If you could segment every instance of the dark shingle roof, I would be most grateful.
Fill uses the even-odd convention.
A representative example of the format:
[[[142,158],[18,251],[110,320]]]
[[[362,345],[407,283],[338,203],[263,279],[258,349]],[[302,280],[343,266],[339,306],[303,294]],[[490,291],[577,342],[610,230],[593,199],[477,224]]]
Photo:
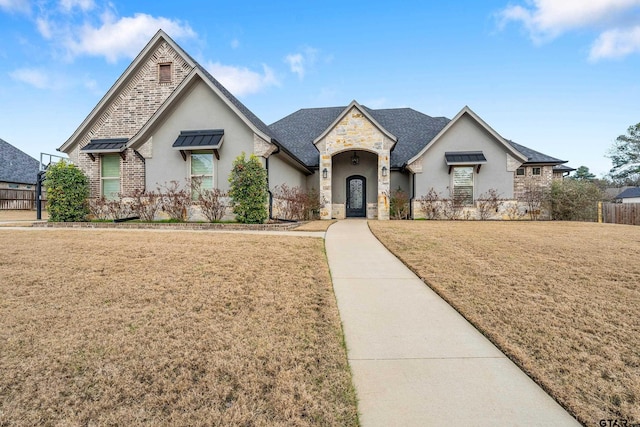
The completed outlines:
[[[37,174],[39,170],[39,161],[33,158],[0,138],[0,181],[7,182],[25,184],[35,184],[37,179]]]
[[[636,198],[640,197],[640,187],[633,187],[625,190],[619,194],[614,198],[618,199],[631,198]]]
[[[319,155],[318,151],[313,144],[313,141],[329,127],[346,107],[330,107],[326,108],[301,109],[268,126],[275,135],[277,140],[308,167],[314,167],[319,165]]]
[[[560,164],[567,162],[547,155],[531,149],[516,143],[510,140],[507,140],[511,146],[524,155],[528,158],[527,163]]]
[[[194,61],[199,70],[210,80],[213,85],[217,87],[228,100],[259,130],[271,138],[274,138],[273,134],[267,125],[261,120],[243,104],[233,95],[219,82],[202,66],[198,63]]]
[[[175,148],[187,148],[210,147],[219,148],[222,139],[224,135],[224,130],[218,129],[216,130],[206,130],[186,131],[182,131],[172,146]]]
[[[391,154],[391,167],[401,167],[440,132],[450,120],[442,117],[434,118],[409,108],[375,110],[363,107],[382,127],[398,138],[398,142]],[[319,154],[313,143],[338,117],[347,107],[337,107],[302,109],[268,126],[280,143],[309,167],[317,167],[319,162]]]

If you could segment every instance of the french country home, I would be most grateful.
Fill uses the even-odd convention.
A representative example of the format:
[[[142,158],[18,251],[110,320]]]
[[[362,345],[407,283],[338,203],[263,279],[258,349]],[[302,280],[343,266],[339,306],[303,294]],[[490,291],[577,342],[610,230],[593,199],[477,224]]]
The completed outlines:
[[[228,178],[234,159],[243,153],[258,155],[267,172],[269,189],[284,185],[319,190],[321,206],[319,214],[322,219],[360,217],[384,220],[390,217],[390,195],[399,188],[409,196],[411,218],[423,218],[426,213],[420,200],[428,194],[437,194],[442,199],[457,199],[472,216],[477,202],[491,192],[500,196],[503,208],[517,206],[531,187],[548,188],[554,179],[560,179],[571,170],[564,161],[541,153],[504,138],[467,106],[451,119],[429,116],[410,108],[371,109],[354,100],[346,106],[301,109],[269,125],[264,123],[167,35],[160,29],[60,149],[89,176],[92,197],[126,195],[135,190],[153,189],[172,180],[185,183],[197,176],[205,187],[228,191]],[[505,213],[498,210],[492,216],[505,218]]]

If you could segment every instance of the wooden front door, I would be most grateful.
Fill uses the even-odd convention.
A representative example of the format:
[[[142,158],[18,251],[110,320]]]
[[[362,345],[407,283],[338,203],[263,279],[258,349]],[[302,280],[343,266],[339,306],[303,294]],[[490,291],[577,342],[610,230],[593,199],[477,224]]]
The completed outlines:
[[[347,177],[346,186],[346,193],[347,197],[346,202],[346,217],[366,217],[366,181],[365,177],[358,175]]]

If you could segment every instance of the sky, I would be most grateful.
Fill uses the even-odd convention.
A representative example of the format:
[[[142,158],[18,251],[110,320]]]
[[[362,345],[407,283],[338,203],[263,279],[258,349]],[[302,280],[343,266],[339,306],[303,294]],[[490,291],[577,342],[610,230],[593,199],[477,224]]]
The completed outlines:
[[[431,116],[454,117],[466,104],[504,137],[541,152],[568,161],[573,168],[584,165],[599,177],[610,171],[611,161],[605,156],[617,137],[640,120],[640,0],[502,0],[433,2],[412,0],[395,2],[368,0],[230,1],[58,0],[0,0],[0,138],[38,159],[41,152],[55,154],[160,27],[268,125],[302,108],[345,106],[354,100],[371,108],[410,107]]]

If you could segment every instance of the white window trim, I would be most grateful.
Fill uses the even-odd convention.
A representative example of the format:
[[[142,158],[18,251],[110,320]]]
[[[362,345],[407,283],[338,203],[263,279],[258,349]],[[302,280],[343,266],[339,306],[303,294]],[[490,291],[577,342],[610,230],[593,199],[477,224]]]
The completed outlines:
[[[187,164],[187,175],[190,181],[195,177],[203,177],[212,176],[212,189],[217,188],[216,171],[216,159],[213,150],[193,150],[189,152]],[[192,154],[211,154],[212,158],[212,170],[211,175],[192,175],[191,171],[192,169]]]
[[[121,178],[122,174],[120,159],[118,154],[104,154],[100,156],[100,193],[101,197],[108,198],[104,193],[104,186],[103,184],[105,180],[119,180],[118,193],[122,193],[122,182]],[[118,162],[119,168],[118,177],[103,177],[103,158],[106,156],[118,156]]]
[[[473,206],[475,201],[476,185],[476,174],[475,165],[457,165],[452,167],[451,180],[451,197],[454,197],[455,193],[455,168],[471,168],[472,187],[471,202],[468,204],[463,205],[465,206]]]
[[[532,173],[531,171],[532,176],[541,176],[542,174],[542,167],[532,167],[531,169]],[[536,175],[535,171],[537,168],[539,171],[538,175],[537,173]]]

